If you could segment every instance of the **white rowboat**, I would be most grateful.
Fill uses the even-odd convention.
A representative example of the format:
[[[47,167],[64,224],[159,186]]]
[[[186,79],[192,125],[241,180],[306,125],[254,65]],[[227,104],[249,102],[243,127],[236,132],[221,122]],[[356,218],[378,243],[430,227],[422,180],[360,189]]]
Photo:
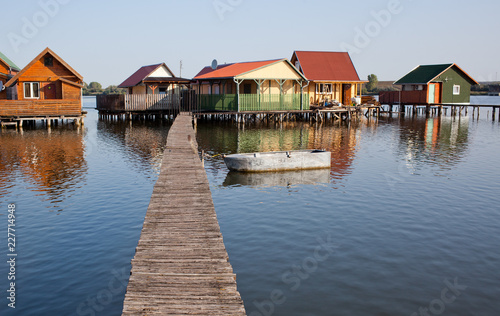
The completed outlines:
[[[274,152],[256,153],[234,154],[223,157],[227,166],[231,171],[250,172],[261,172],[276,171],[297,170],[331,168],[331,152],[320,150],[298,150],[294,151],[286,151]]]

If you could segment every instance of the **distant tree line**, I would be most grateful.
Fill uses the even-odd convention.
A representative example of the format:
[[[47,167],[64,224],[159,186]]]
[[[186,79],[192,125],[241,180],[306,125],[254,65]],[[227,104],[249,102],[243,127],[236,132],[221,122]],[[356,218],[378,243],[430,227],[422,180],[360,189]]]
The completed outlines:
[[[471,86],[471,94],[478,95],[486,95],[490,91],[490,87],[491,87],[499,84],[485,83],[479,83],[481,84]]]
[[[105,94],[103,95],[116,94],[125,94],[127,89],[119,88],[115,85],[111,85],[109,86],[105,89],[103,89],[101,84],[97,82],[91,82],[88,84],[84,82],[83,93],[84,96],[100,95]]]

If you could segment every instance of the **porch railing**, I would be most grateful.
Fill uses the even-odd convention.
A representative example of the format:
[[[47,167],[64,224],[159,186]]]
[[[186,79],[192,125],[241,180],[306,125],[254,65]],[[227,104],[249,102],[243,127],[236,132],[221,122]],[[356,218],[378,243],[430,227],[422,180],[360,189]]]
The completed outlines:
[[[301,110],[301,94],[296,94],[283,95],[277,94],[240,94],[240,111],[282,111]],[[238,96],[235,94],[223,94],[219,95],[198,95],[198,106],[200,110],[207,111],[238,111]],[[302,109],[307,110],[309,109],[309,95],[307,94],[302,95],[303,101]]]

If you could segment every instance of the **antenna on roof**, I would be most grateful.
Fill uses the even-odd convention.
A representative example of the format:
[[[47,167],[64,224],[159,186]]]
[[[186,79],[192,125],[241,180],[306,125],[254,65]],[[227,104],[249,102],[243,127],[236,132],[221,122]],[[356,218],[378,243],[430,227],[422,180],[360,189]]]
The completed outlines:
[[[213,70],[216,70],[218,66],[218,63],[216,59],[215,58],[212,62],[211,67]]]

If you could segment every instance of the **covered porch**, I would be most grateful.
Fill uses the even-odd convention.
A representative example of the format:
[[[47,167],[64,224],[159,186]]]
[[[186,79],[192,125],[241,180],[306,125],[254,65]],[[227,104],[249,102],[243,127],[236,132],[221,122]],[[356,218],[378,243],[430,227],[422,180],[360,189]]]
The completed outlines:
[[[304,110],[309,109],[309,98],[308,94],[304,94],[304,82],[299,80],[287,80],[243,79],[237,79],[233,80],[215,80],[204,82],[196,87],[198,95],[198,106],[200,111],[230,111],[234,112],[257,111],[281,111]]]
[[[260,111],[292,111],[309,109],[309,97],[304,93],[309,81],[286,59],[252,62],[246,62],[205,67],[194,79],[196,83],[192,85],[197,94],[198,107],[199,111],[224,111],[237,112]]]
[[[343,105],[352,105],[352,98],[362,96],[362,88],[363,82],[361,81],[343,82],[317,81],[310,84],[307,91],[310,96],[310,100],[309,101],[311,105],[323,105],[337,102]]]

